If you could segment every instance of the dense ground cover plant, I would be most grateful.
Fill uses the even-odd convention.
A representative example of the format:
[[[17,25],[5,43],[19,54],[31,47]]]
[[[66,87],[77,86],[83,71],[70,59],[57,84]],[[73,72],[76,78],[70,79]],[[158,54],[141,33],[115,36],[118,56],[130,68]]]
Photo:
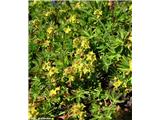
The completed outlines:
[[[130,112],[131,108],[132,76],[132,69],[131,65],[132,61],[132,30],[131,32],[132,25],[131,17],[132,9],[130,0],[125,2],[119,1],[112,2],[108,1],[66,1],[29,1],[29,119],[47,118],[54,119],[83,120],[108,120],[119,119],[117,120],[126,119],[120,117],[126,115],[126,111]]]

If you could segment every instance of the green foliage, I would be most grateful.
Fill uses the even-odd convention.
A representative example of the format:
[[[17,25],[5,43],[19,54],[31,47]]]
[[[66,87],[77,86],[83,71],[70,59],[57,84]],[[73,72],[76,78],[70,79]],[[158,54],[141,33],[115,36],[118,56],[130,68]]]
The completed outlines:
[[[131,7],[132,3],[129,1],[122,2],[117,1],[113,2],[105,1],[87,1],[83,2],[75,1],[62,1],[58,0],[54,4],[50,1],[29,1],[29,79],[29,118],[42,118],[42,117],[55,119],[62,118],[60,119],[79,120],[83,120],[87,119],[96,120],[107,120],[118,119],[119,110],[116,109],[121,105],[129,100],[131,96],[128,95],[132,92],[132,85],[131,81],[132,77],[132,69],[131,65],[132,57],[132,20],[131,15],[132,11]]]

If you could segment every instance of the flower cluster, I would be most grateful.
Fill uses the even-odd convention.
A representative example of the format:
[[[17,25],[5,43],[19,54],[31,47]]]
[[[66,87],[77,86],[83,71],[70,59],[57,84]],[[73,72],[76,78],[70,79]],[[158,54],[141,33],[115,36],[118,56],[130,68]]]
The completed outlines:
[[[79,119],[80,120],[84,120],[85,112],[83,110],[85,106],[83,104],[77,103],[79,104],[73,104],[71,108],[70,109],[70,113],[72,117],[77,117],[78,115]]]
[[[29,105],[29,109],[28,114],[29,119],[34,118],[39,114],[36,109],[36,106],[35,105],[30,103]]]
[[[77,2],[75,6],[75,8],[80,8],[81,7],[81,3],[79,2]]]
[[[47,72],[47,76],[50,77],[51,77],[56,73],[58,73],[58,69],[56,67],[52,66],[51,67],[51,62],[45,62],[42,67],[43,70]]]
[[[69,22],[72,23],[76,23],[77,22],[76,19],[76,15],[71,15],[69,19]]]
[[[74,52],[75,58],[73,61],[72,66],[67,67],[64,71],[64,75],[69,77],[69,81],[73,81],[75,77],[74,78],[75,74],[79,74],[80,79],[82,76],[87,74],[88,73],[92,73],[94,70],[94,63],[96,60],[96,55],[92,52],[94,51],[88,51],[90,47],[89,44],[89,39],[88,41],[85,37],[81,36],[80,38],[75,38],[73,41],[73,48],[75,48],[75,54]]]

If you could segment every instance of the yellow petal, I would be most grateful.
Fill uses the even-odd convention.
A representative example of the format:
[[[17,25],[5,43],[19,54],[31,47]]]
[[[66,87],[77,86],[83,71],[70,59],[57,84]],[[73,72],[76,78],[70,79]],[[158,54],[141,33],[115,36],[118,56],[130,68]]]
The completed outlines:
[[[55,96],[56,94],[56,90],[51,90],[49,94],[49,96]]]
[[[60,89],[60,87],[56,87],[55,91],[59,91]]]
[[[117,81],[113,84],[115,88],[117,88],[123,83],[121,82],[123,81],[119,80]]]

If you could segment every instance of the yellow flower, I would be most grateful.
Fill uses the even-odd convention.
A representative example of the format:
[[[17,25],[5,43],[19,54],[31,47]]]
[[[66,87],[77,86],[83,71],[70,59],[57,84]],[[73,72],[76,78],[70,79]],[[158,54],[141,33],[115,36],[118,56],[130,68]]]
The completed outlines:
[[[74,23],[76,22],[76,15],[72,15],[71,17],[70,15],[69,22]]]
[[[84,64],[82,63],[81,63],[77,66],[79,71],[80,73],[83,69]]]
[[[69,26],[66,28],[64,28],[64,32],[67,33],[68,33],[72,30],[69,28]]]
[[[34,104],[29,104],[29,108],[28,115],[29,119],[32,118],[34,118],[39,114],[36,109]]]
[[[94,11],[94,15],[96,15],[98,19],[102,14],[102,10],[97,9],[97,10]]]
[[[79,46],[80,42],[81,41],[77,38],[76,37],[73,41],[73,48],[77,48]]]
[[[51,90],[49,94],[49,96],[55,96],[57,94],[56,91],[57,90]]]
[[[113,80],[117,80],[117,77],[114,77]]]
[[[59,92],[60,88],[61,87],[56,87],[55,90],[51,90],[49,93],[49,96],[55,96],[57,93],[58,90]]]
[[[87,56],[86,60],[91,62],[91,63],[95,61],[96,59],[96,55],[92,52],[94,51],[92,51],[88,53]]]
[[[69,75],[68,79],[69,77],[69,81],[74,81],[75,77],[71,75]]]
[[[132,41],[132,37],[131,36],[127,39],[131,41]]]
[[[73,115],[79,115],[82,110],[83,110],[85,106],[82,104],[77,103],[79,104],[74,104],[71,108],[70,110]]]
[[[60,90],[60,85],[58,88],[57,86],[55,90],[58,91]]]
[[[90,72],[91,71],[88,65],[84,65],[83,72],[85,74]]]
[[[72,65],[76,72],[77,72],[79,64],[81,63],[81,59],[79,60],[74,61],[74,63]]]
[[[126,95],[127,94],[131,91],[130,90],[126,88],[125,91]]]
[[[123,83],[121,82],[123,81],[119,80],[114,83],[113,84],[114,87],[117,88]]]
[[[82,63],[82,59],[78,59],[80,60],[75,61],[72,66],[75,68],[75,72],[80,72],[81,73],[83,69],[84,64]]]
[[[56,73],[58,73],[58,69],[54,67],[50,68],[50,69],[48,73],[48,77],[49,75],[50,77]]]
[[[50,43],[50,41],[49,40],[45,40],[43,44],[45,46],[43,47],[48,47]]]
[[[49,34],[53,33],[53,27],[49,27],[47,30],[48,35]]]
[[[125,45],[127,46],[127,48],[129,49],[133,46],[131,45],[133,44],[129,43]]]
[[[70,112],[71,116],[76,117],[78,116],[79,118],[79,120],[84,120],[85,112],[83,110],[85,106],[82,104],[78,104],[80,103],[76,104],[75,104],[71,107]]]
[[[75,8],[80,8],[81,7],[81,3],[79,2],[77,2],[75,6]]]
[[[79,47],[76,51],[75,55],[77,56],[78,55],[82,56],[84,54],[82,49],[80,48]]]
[[[28,113],[28,119],[31,119],[32,117],[32,115],[29,111]]]
[[[45,62],[42,67],[42,69],[49,71],[49,69],[52,67],[50,65],[52,64],[49,62]]]
[[[74,74],[75,70],[74,71],[74,67],[71,66],[64,69],[64,75],[69,75]]]
[[[126,88],[127,86],[127,84],[125,83],[123,83],[122,87]]]
[[[50,13],[52,12],[48,12],[44,15],[47,17],[52,14]]]
[[[38,27],[40,23],[38,19],[36,19],[32,21],[33,26],[37,28],[38,28]]]
[[[81,47],[85,49],[90,48],[89,45],[89,41],[85,39],[83,41],[82,39]]]

